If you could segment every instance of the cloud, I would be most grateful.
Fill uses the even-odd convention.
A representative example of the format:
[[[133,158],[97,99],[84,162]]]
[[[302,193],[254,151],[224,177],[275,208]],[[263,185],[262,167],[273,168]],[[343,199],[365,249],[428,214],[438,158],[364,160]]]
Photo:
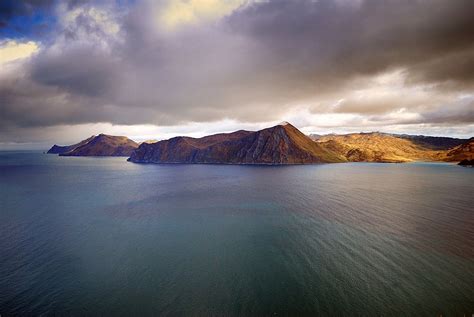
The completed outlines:
[[[428,0],[292,1],[170,1],[165,2],[137,1],[126,7],[119,2],[110,1],[98,3],[87,2],[59,3],[52,12],[58,15],[53,37],[44,40],[40,50],[12,71],[2,73],[0,79],[0,95],[3,126],[23,128],[81,124],[107,123],[128,126],[133,125],[184,126],[193,122],[248,122],[256,126],[264,122],[277,122],[289,117],[304,124],[306,116],[324,116],[347,126],[361,122],[368,125],[421,123],[442,125],[444,120],[454,125],[472,124],[473,119],[458,101],[473,91],[474,57],[474,2],[470,0]],[[464,120],[453,119],[464,114]]]
[[[422,82],[437,83],[448,89],[452,89],[455,84],[459,88],[472,90],[474,86],[474,44],[473,47],[471,47],[443,55],[419,63],[413,66],[412,71],[408,79],[410,83],[417,83]]]
[[[458,92],[452,92],[444,90],[439,91],[438,87],[430,84],[416,82],[406,86],[409,74],[404,68],[396,70],[372,77],[366,81],[363,88],[351,89],[343,94],[344,98],[340,99],[333,105],[331,110],[337,113],[351,113],[367,115],[377,115],[396,112],[404,112],[408,111],[420,113],[430,109],[436,108],[450,103],[457,98]],[[314,112],[318,110],[316,105]]]
[[[13,61],[29,57],[33,54],[38,51],[39,47],[38,44],[33,41],[29,41],[24,43],[21,43],[13,40],[9,40],[11,41],[0,42],[0,65]]]
[[[418,123],[426,122],[445,125],[468,124],[474,123],[474,94],[472,95],[460,96],[455,100],[448,104],[445,104],[439,107],[426,112],[421,114],[423,118]]]
[[[229,13],[238,7],[244,4],[245,0],[229,0],[225,1],[213,0],[168,0],[166,5],[157,9],[157,14],[156,18],[159,25],[170,31],[184,24],[195,24],[201,22],[205,22],[219,18]]]

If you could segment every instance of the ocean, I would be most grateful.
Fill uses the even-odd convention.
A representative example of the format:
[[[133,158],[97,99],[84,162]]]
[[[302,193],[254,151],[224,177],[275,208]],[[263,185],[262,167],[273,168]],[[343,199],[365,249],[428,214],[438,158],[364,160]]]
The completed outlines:
[[[295,166],[171,165],[145,165],[126,162],[126,158],[61,157],[31,151],[15,152],[1,151],[0,159],[0,315],[159,315],[186,316],[373,315],[460,316],[474,314],[474,169],[439,163],[382,164],[370,163],[327,164]]]

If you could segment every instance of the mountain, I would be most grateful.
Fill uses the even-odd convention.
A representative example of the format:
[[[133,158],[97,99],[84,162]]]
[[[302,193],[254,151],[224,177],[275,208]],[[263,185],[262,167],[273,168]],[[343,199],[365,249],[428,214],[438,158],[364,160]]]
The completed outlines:
[[[328,135],[320,137],[316,142],[325,147],[345,157],[348,161],[355,162],[399,162],[422,161],[430,161],[437,160],[438,152],[417,144],[409,139],[399,137],[394,135],[376,132],[371,133],[356,133],[344,135]]]
[[[355,162],[400,162],[423,161],[460,161],[464,159],[472,159],[474,151],[473,139],[461,139],[442,137],[434,137],[390,134],[375,132],[370,133],[357,133],[342,135],[334,135],[334,134],[322,136],[315,141],[322,146],[345,157],[348,161]]]
[[[306,136],[291,124],[284,122],[273,127],[257,131],[239,131],[212,135],[200,138],[178,137],[161,141],[150,140],[139,144],[123,136],[113,136],[102,134],[91,137],[76,144],[65,146],[54,145],[48,152],[65,156],[130,156],[128,160],[133,162],[154,163],[207,163],[230,164],[306,164],[328,162],[391,162],[434,161],[459,162],[465,160],[474,160],[474,138],[466,139],[389,134],[376,132],[339,135],[334,134]]]
[[[178,137],[150,144],[142,143],[131,155],[128,161],[143,163],[209,163],[232,164],[304,164],[326,162],[341,162],[346,161],[344,157],[316,143],[289,123],[285,122],[276,126],[254,132],[241,130],[231,133],[226,133],[207,136],[202,138]]]
[[[412,141],[414,143],[422,147],[431,149],[436,150],[448,150],[465,143],[470,140],[466,139],[462,139],[446,137],[438,137],[418,135],[409,135],[403,134],[401,135],[393,135],[395,136]]]
[[[446,152],[444,157],[443,158],[444,161],[448,161],[453,162],[468,160],[470,161],[474,160],[474,138],[471,138],[466,142],[453,148]]]
[[[138,147],[137,143],[123,136],[113,136],[102,134],[97,135],[99,136],[93,136],[77,144],[69,146],[59,147],[55,145],[47,153],[54,153],[55,151],[62,150],[59,153],[60,156],[128,156]]]
[[[91,137],[80,142],[79,143],[67,146],[62,146],[54,145],[48,150],[47,154],[60,154],[72,151],[76,148],[85,144],[86,144],[92,140],[95,136],[91,136]]]

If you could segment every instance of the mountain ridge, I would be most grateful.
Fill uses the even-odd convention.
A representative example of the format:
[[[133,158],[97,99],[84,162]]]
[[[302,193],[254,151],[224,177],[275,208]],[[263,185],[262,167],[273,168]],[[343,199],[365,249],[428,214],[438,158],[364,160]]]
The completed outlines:
[[[129,161],[140,163],[208,163],[231,164],[303,164],[329,162],[341,162],[346,161],[337,154],[320,146],[289,123],[285,123],[257,131],[250,131],[240,130],[235,132],[211,135],[200,138],[178,137],[149,144],[143,144],[130,155]]]
[[[214,134],[198,138],[179,136],[166,140],[136,143],[124,136],[114,136],[103,134],[86,139],[76,144],[65,146],[54,145],[48,152],[65,156],[129,156],[128,161],[139,163],[176,163],[241,164],[255,164],[278,165],[347,162],[382,162],[393,163],[398,162],[431,161],[455,162],[474,159],[474,138],[468,139],[414,135],[401,135],[378,132],[342,134],[306,135],[288,122],[283,122],[275,126],[256,131],[239,130],[234,132]]]
[[[61,146],[54,144],[47,152],[47,154],[60,154],[64,153],[69,152],[82,145],[86,144],[92,140],[95,136],[94,135],[90,137],[75,144],[67,146]]]
[[[348,161],[355,162],[401,162],[424,161],[440,161],[453,162],[468,159],[472,156],[473,147],[468,147],[469,139],[460,139],[445,137],[431,137],[416,135],[401,135],[377,132],[372,132],[368,133],[354,133],[338,135],[336,134],[331,134],[318,137],[315,142],[320,143],[324,146],[328,147],[346,157]]]
[[[99,135],[91,137],[76,144],[68,146],[59,146],[55,145],[46,153],[53,154],[59,154],[59,156],[130,156],[133,151],[138,147],[137,143],[124,136],[114,136],[103,134],[99,134]]]

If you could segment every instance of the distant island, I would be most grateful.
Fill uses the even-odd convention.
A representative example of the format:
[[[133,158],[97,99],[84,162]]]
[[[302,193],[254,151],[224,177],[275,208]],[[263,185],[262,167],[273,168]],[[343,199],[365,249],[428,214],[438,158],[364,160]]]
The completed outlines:
[[[200,138],[182,137],[182,136],[160,141],[146,141],[139,144],[123,136],[112,136],[103,134],[93,136],[74,145],[64,146],[54,145],[47,153],[65,156],[129,156],[128,161],[137,163],[242,164],[259,164],[276,165],[353,162],[372,162],[395,163],[421,161],[457,162],[474,160],[474,139],[460,139],[456,138],[389,134],[376,132],[370,133],[358,133],[342,135],[306,135],[289,123],[285,122],[275,126],[257,131],[240,130],[235,132],[211,135]]]
[[[47,153],[50,154],[58,154],[61,156],[126,156],[126,157],[130,156],[135,149],[138,148],[139,144],[132,140],[124,136],[113,136],[102,134],[97,135],[99,136],[93,136],[76,144],[65,146],[54,145]]]

